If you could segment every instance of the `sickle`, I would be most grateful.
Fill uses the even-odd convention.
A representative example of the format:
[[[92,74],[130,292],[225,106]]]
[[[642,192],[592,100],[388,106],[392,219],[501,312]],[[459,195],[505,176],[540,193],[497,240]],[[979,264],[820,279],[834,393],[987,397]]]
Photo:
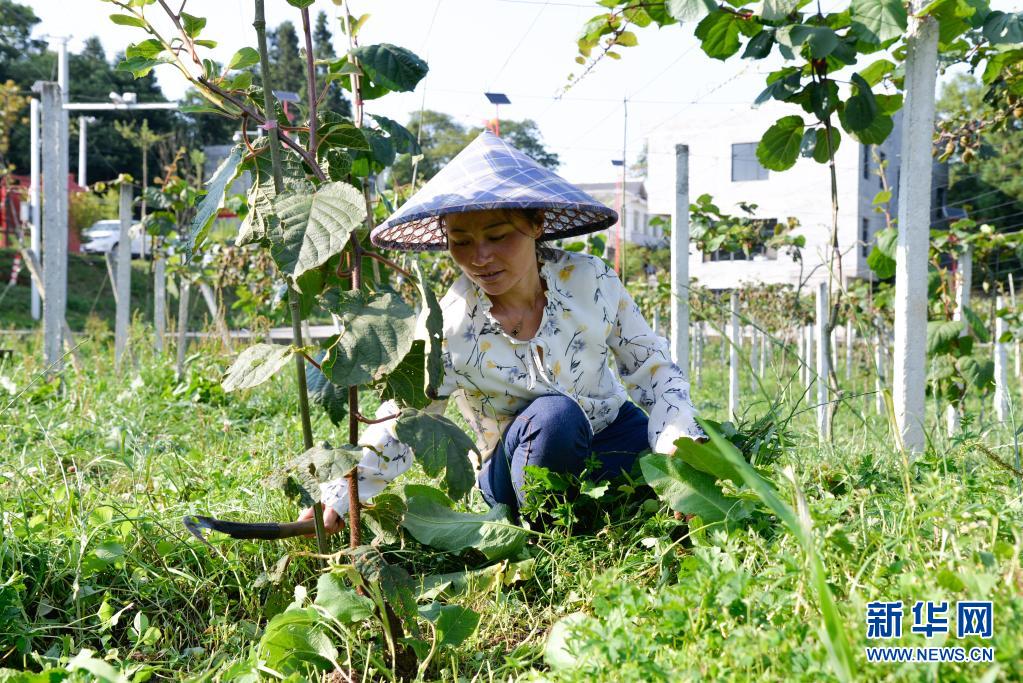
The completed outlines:
[[[202,528],[223,533],[237,539],[277,540],[315,533],[314,520],[282,523],[271,522],[261,523],[244,523],[221,520],[205,516],[195,515],[186,515],[183,519],[183,523],[188,531],[206,545],[210,545],[202,533]]]

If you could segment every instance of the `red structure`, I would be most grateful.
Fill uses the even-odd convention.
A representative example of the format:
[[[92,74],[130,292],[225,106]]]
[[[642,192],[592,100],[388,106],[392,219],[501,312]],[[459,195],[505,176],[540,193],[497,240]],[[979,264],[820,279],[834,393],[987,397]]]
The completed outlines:
[[[22,202],[26,203],[26,212],[29,199],[29,177],[11,174],[7,179],[7,183],[0,183],[0,234],[0,248],[13,247],[17,226],[21,221]],[[80,251],[80,240],[76,231],[72,227],[69,213],[68,232],[68,247],[69,253]],[[82,186],[78,185],[74,175],[69,173],[67,183],[68,196],[74,193],[87,191]]]

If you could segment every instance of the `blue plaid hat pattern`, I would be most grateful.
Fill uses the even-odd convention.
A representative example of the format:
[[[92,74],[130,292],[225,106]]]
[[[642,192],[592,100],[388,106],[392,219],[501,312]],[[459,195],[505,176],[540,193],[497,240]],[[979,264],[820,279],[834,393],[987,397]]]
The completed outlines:
[[[544,231],[539,240],[552,240],[596,231],[613,225],[617,220],[617,213],[559,176],[545,168],[489,131],[484,131],[454,158],[396,212],[371,232],[371,243],[386,249],[414,251],[442,250],[447,248],[447,239],[440,217],[450,214],[491,209],[543,209]]]

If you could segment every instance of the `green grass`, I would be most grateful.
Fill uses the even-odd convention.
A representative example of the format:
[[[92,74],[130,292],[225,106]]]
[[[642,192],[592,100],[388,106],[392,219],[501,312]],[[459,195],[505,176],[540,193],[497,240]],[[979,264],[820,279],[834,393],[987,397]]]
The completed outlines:
[[[229,679],[244,666],[269,619],[289,606],[299,584],[314,595],[319,569],[309,555],[314,541],[250,542],[211,537],[216,553],[186,534],[181,515],[197,512],[246,521],[294,518],[298,507],[267,481],[302,448],[291,371],[248,393],[223,395],[218,379],[230,360],[213,345],[195,348],[184,379],[175,379],[172,360],[153,356],[142,326],[133,328],[133,363],[121,374],[114,373],[110,345],[95,333],[83,345],[87,364],[80,375],[69,370],[61,382],[45,383],[38,336],[15,341],[16,360],[0,362],[0,667],[33,671],[66,664],[85,647],[132,679]],[[860,680],[1023,680],[1023,502],[1012,474],[997,460],[1012,464],[1011,431],[991,423],[991,409],[965,425],[963,436],[953,442],[934,434],[931,449],[908,466],[893,447],[886,417],[874,414],[870,397],[849,400],[836,416],[834,445],[818,445],[812,413],[786,380],[795,370],[794,362],[776,357],[760,397],[743,377],[750,417],[766,413],[769,399],[796,413],[781,423],[793,442],[769,470],[783,500],[797,511],[804,495],[812,534]],[[435,680],[835,680],[823,637],[819,595],[801,543],[763,505],[750,524],[733,529],[694,526],[690,533],[657,500],[632,497],[607,503],[572,536],[555,526],[528,547],[532,576],[500,588],[472,591],[452,601],[481,613],[480,627],[464,644],[438,652],[424,678]],[[914,601],[988,599],[994,602],[994,636],[990,641],[946,639],[945,645],[994,646],[996,664],[867,664],[865,603],[876,600]],[[403,566],[415,578],[487,565],[477,554],[440,554],[407,537],[381,547],[389,562]],[[338,630],[333,639],[344,667],[372,679],[382,646],[379,630],[367,625]],[[715,347],[706,351],[702,386],[692,392],[705,416],[723,420],[728,387]],[[543,655],[551,625],[575,611],[590,615],[569,633],[575,668],[548,670]],[[342,443],[345,433],[317,414],[316,439]],[[910,633],[911,614],[896,645],[927,645],[922,636]],[[429,481],[416,469],[394,487]],[[863,390],[869,377],[856,376],[851,393]],[[485,508],[475,492],[467,507]],[[981,415],[977,397],[967,414]]]

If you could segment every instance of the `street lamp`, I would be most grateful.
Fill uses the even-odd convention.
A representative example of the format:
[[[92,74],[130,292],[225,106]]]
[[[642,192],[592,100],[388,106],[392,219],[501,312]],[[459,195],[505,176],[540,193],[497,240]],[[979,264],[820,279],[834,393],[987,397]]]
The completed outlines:
[[[499,106],[503,104],[510,104],[510,100],[505,93],[493,93],[485,92],[484,94],[490,103],[495,105],[494,133],[500,138],[499,123]]]

